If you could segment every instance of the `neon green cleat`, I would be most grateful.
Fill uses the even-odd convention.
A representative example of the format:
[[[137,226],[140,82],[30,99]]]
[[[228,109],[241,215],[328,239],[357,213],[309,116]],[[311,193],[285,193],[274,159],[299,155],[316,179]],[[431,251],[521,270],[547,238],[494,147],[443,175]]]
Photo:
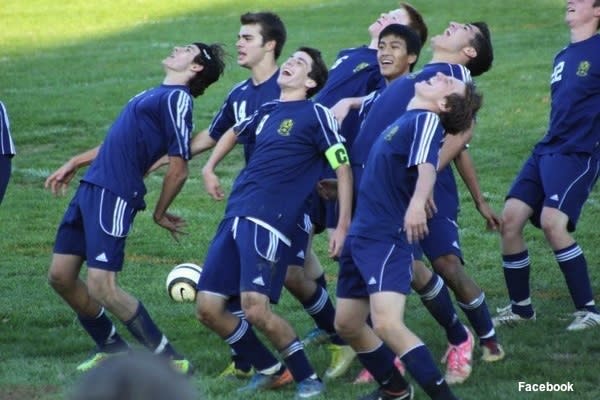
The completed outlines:
[[[235,362],[231,362],[218,376],[220,378],[229,378],[246,379],[251,378],[254,374],[252,367],[247,371],[245,371],[236,367]]]
[[[329,367],[324,374],[327,379],[334,379],[339,377],[346,373],[350,367],[356,355],[355,351],[350,346],[346,345],[340,345],[330,344],[326,346],[331,354],[331,363]]]
[[[179,359],[177,360],[174,359],[170,360],[171,365],[174,370],[184,375],[190,375],[192,374],[194,369],[191,363],[186,359]]]
[[[121,352],[110,352],[112,353],[97,351],[91,355],[88,359],[79,364],[75,369],[80,372],[85,372],[94,368],[107,359],[116,356],[129,354],[127,351]]]

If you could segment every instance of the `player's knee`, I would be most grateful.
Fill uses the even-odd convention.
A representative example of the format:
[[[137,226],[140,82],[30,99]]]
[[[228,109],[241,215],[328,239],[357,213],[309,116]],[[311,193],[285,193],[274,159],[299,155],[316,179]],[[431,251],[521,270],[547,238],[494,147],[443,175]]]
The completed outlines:
[[[74,286],[74,280],[67,274],[53,267],[51,267],[48,272],[47,278],[48,282],[53,289],[57,292],[63,292]]]
[[[372,316],[373,329],[376,335],[385,340],[394,336],[399,321],[395,321],[391,318],[378,318]]]
[[[349,315],[341,315],[337,313],[334,322],[334,327],[338,335],[344,338],[348,338],[354,336],[359,331],[359,327],[357,321]]]

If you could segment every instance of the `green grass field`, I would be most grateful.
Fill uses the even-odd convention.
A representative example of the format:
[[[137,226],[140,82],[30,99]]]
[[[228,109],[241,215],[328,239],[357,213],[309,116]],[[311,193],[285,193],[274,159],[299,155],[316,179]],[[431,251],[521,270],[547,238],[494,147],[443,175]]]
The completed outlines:
[[[339,49],[360,45],[368,41],[367,27],[381,12],[396,7],[396,1],[332,0],[256,0],[250,5],[242,0],[98,1],[1,0],[0,9],[0,98],[8,108],[18,154],[13,160],[13,175],[0,214],[0,399],[63,399],[78,376],[74,369],[93,346],[69,308],[53,293],[46,281],[55,230],[72,193],[57,199],[42,188],[45,177],[70,157],[99,143],[124,103],[137,92],[160,83],[163,75],[160,63],[174,45],[198,41],[225,43],[231,56],[225,76],[195,103],[195,122],[198,129],[206,127],[232,85],[248,75],[235,64],[235,42],[241,12],[270,9],[279,13],[287,24],[289,39],[283,58],[304,43],[321,49],[330,65]],[[501,2],[430,0],[411,0],[424,14],[432,35],[442,31],[449,21],[487,21],[492,30],[496,56],[493,69],[477,81],[486,98],[471,148],[482,186],[492,206],[500,212],[507,188],[534,143],[543,135],[547,123],[552,55],[568,42],[568,31],[563,22],[565,0],[505,0]],[[533,297],[539,320],[530,326],[498,331],[508,356],[503,362],[488,365],[475,361],[472,377],[454,390],[463,399],[600,399],[597,361],[600,357],[599,330],[566,333],[572,306],[561,274],[540,232],[528,227],[526,234],[531,247]],[[172,303],[163,286],[170,268],[184,261],[200,262],[222,214],[223,203],[214,203],[204,192],[199,172],[206,155],[192,161],[190,178],[171,210],[187,218],[189,234],[179,244],[171,240],[168,233],[153,223],[150,212],[140,213],[128,244],[126,266],[119,279],[123,287],[141,299],[172,342],[193,361],[198,369],[192,380],[208,399],[238,399],[235,389],[240,383],[219,381],[215,376],[229,363],[227,345],[195,321],[193,305]],[[462,196],[461,232],[467,267],[486,292],[490,309],[507,304],[501,266],[498,235],[484,232],[484,225],[464,189]],[[596,190],[589,200],[578,227],[577,238],[586,253],[596,291],[600,290],[598,233],[600,204]],[[446,346],[443,333],[413,295],[407,310],[407,322],[426,342],[437,358],[442,356]],[[356,364],[348,376],[328,385],[326,399],[351,399],[372,389],[349,384],[359,368]],[[286,292],[277,310],[290,318],[301,336],[312,327],[310,319]],[[529,393],[518,390],[518,381],[530,383],[572,383],[576,393]],[[338,266],[326,257],[324,237],[317,237],[316,244],[334,294]],[[225,184],[230,185],[242,162],[238,152],[219,168]],[[327,369],[328,357],[324,348],[309,348],[309,356],[320,373]],[[155,203],[162,179],[162,171],[147,179],[149,208]],[[271,400],[292,398],[292,387],[254,397]],[[425,48],[419,63],[427,62],[432,52]],[[125,328],[119,324],[120,333],[131,339]],[[419,389],[416,398],[427,398]]]

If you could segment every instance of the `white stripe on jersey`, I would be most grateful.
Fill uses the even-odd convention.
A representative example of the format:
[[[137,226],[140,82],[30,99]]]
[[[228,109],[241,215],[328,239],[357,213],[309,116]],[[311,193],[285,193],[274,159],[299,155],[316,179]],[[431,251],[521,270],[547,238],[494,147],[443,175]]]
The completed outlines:
[[[180,154],[185,155],[189,153],[190,131],[185,122],[185,118],[191,107],[191,100],[189,94],[180,90],[171,92],[168,99],[169,111],[175,132],[177,133],[177,138],[180,151]],[[171,109],[171,104],[172,96],[177,96],[175,110]]]
[[[334,133],[337,143],[342,143],[346,141],[338,132],[338,124],[330,109],[318,103],[314,103],[314,109],[318,120],[321,127],[321,133],[323,133],[327,141],[329,147],[336,143],[332,143],[326,133],[328,131]],[[321,114],[325,114],[323,119]]]
[[[1,120],[3,120],[5,124],[0,124],[0,154],[15,154],[16,152],[14,144],[12,138],[10,134],[10,123],[8,117],[7,111],[2,102],[0,102],[0,111],[2,114]],[[8,150],[4,146],[4,140],[5,134],[8,139]],[[6,131],[4,130],[4,126],[6,126]]]
[[[436,114],[428,112],[424,114],[425,120],[421,123],[424,115],[418,115],[416,123],[416,129],[421,129],[421,136],[418,144],[417,151],[414,161],[414,165],[418,165],[427,161],[427,157],[431,146],[431,143],[437,129],[439,122],[439,118]],[[417,130],[414,135],[418,135]],[[412,160],[412,154],[410,158]]]
[[[449,70],[452,76],[453,77],[467,83],[472,81],[470,70],[463,65],[455,64],[448,64]],[[454,68],[452,67],[458,67],[459,71],[458,75],[454,75]]]

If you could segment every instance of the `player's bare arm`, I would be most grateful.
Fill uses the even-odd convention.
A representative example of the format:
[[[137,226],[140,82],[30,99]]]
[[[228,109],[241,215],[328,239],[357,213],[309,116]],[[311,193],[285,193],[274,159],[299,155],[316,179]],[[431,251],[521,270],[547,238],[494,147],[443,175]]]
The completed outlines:
[[[97,156],[100,146],[95,147],[95,148],[88,150],[73,157],[64,164],[47,178],[44,185],[46,189],[50,189],[55,196],[61,195],[65,195],[69,183],[73,178],[79,168],[89,165]]]
[[[415,190],[413,194],[405,215],[404,223],[404,227],[407,237],[409,243],[414,243],[424,238],[429,234],[427,223],[426,203],[432,194],[436,178],[436,171],[434,165],[427,163],[418,165],[418,178],[415,186]]]
[[[180,191],[188,177],[188,166],[186,160],[177,156],[169,157],[169,167],[165,175],[161,192],[158,200],[156,204],[153,216],[154,220],[157,224],[170,231],[174,239],[178,241],[178,236],[186,233],[182,230],[186,224],[184,219],[167,211],[173,200]]]
[[[493,211],[484,197],[479,184],[473,161],[468,150],[464,149],[454,160],[455,165],[463,181],[468,189],[478,211],[486,221],[486,226],[488,230],[499,231],[502,222],[500,217]]]
[[[205,188],[209,195],[215,200],[223,200],[225,196],[220,184],[219,178],[215,173],[215,169],[218,164],[234,147],[236,143],[236,136],[232,127],[220,138],[209,158],[202,170],[202,172]]]
[[[349,112],[353,109],[358,109],[361,107],[364,97],[353,97],[351,98],[345,98],[338,101],[331,109],[334,116],[340,125],[341,125],[343,121]]]

